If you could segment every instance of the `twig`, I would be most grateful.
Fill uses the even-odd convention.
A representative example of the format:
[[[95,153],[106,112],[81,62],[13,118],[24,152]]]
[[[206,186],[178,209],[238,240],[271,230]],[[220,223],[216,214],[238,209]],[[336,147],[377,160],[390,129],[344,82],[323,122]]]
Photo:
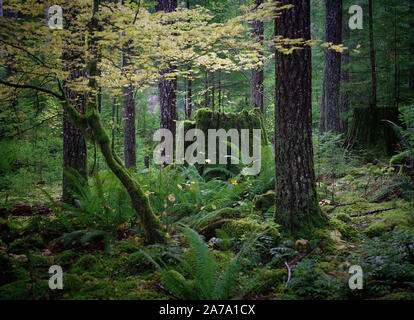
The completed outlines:
[[[395,208],[388,208],[386,209],[379,209],[371,211],[364,212],[356,214],[351,214],[350,217],[356,217],[370,215],[375,214],[381,212],[392,210]]]
[[[286,285],[290,282],[291,276],[291,269],[288,263],[285,261],[284,263],[288,271],[288,278],[286,284]]]
[[[174,293],[170,291],[163,286],[159,283],[156,285],[165,293],[177,299],[178,300],[180,300],[180,297],[179,297]]]

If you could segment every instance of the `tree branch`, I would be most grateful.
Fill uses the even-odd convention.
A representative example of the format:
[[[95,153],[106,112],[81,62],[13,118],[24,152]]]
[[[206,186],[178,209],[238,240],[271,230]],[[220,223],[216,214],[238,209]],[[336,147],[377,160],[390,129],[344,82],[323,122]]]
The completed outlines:
[[[36,86],[30,85],[23,85],[17,84],[2,80],[0,80],[0,84],[2,84],[9,87],[25,89],[31,89],[46,93],[54,96],[60,100],[64,100],[65,98],[65,97],[51,90]]]

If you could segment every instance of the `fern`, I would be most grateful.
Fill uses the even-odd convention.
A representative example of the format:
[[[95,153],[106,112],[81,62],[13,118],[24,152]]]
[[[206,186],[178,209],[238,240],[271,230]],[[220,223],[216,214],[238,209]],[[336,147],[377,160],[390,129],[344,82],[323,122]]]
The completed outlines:
[[[88,247],[92,245],[96,244],[102,241],[104,248],[104,253],[109,254],[114,238],[110,233],[100,230],[79,230],[63,234],[62,236],[56,239],[51,242],[51,247],[59,243],[62,243],[64,248],[81,247]]]
[[[179,297],[179,298],[193,300],[229,299],[235,297],[238,287],[238,274],[242,267],[242,258],[254,247],[257,240],[260,235],[255,235],[249,238],[238,254],[225,266],[223,272],[219,271],[218,264],[212,253],[207,246],[198,233],[191,229],[184,227],[183,232],[190,246],[190,250],[186,259],[181,263],[183,270],[188,276],[186,279],[183,274],[175,270],[168,270],[164,264],[163,268],[153,257],[146,253],[145,254],[149,261],[153,263],[162,274],[162,282],[165,287]],[[240,296],[235,298],[241,298]]]
[[[205,168],[203,172],[203,177],[207,176],[207,174],[212,173],[222,173],[226,175],[228,177],[234,177],[237,175],[226,168],[224,167],[220,167],[218,166],[216,167]]]

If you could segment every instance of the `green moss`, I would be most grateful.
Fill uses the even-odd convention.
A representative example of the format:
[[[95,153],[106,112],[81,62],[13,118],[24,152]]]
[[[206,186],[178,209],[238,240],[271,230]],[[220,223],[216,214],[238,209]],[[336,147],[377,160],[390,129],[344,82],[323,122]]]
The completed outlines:
[[[322,251],[325,254],[334,255],[338,254],[337,243],[333,241],[330,234],[332,230],[330,230],[326,228],[322,228],[320,229],[315,229],[312,233],[312,240],[317,240],[318,242],[319,247]]]
[[[64,288],[65,292],[72,291],[78,291],[82,288],[84,281],[84,280],[80,275],[76,274],[65,273],[64,275],[63,282],[63,290]]]
[[[43,248],[46,246],[41,236],[36,234],[31,234],[31,235],[21,238],[17,239],[10,244],[9,247],[9,251],[13,253],[23,253],[28,249]]]
[[[132,253],[137,251],[140,247],[135,241],[134,239],[129,239],[125,241],[123,241],[118,243],[115,249],[115,251],[123,253]]]
[[[351,222],[352,220],[352,218],[348,215],[344,213],[341,213],[334,215],[334,218],[341,221],[346,222]]]
[[[27,278],[27,280],[20,280],[13,282],[7,284],[0,287],[0,299],[3,300],[17,300],[25,298],[25,296],[30,289],[30,282]]]
[[[74,266],[74,270],[84,271],[85,270],[94,270],[98,264],[100,262],[99,261],[95,256],[91,255],[83,255],[76,263]]]
[[[338,270],[338,266],[336,262],[337,261],[328,261],[330,262],[324,261],[322,261],[315,264],[315,266],[319,269],[320,269],[326,273],[331,272],[337,272]]]
[[[254,273],[259,275],[255,281],[252,286],[248,291],[248,297],[252,297],[256,295],[263,294],[275,287],[281,284],[286,282],[288,274],[286,269],[284,268],[282,269],[264,269],[255,270]]]
[[[269,208],[273,206],[275,201],[275,193],[273,190],[270,190],[266,193],[261,195],[257,195],[255,196],[254,205],[255,210],[257,210],[261,212],[266,212]]]
[[[403,210],[400,210],[396,209],[398,210],[393,210],[381,213],[379,217],[383,219],[386,224],[391,228],[393,228],[397,226],[414,227],[414,212],[407,212]]]
[[[57,263],[61,265],[65,265],[72,264],[77,260],[80,254],[72,250],[67,250],[63,251],[57,255]]]
[[[414,300],[414,293],[412,292],[396,292],[387,295],[383,297],[379,298],[379,300]]]
[[[357,236],[357,230],[355,227],[351,226],[344,222],[340,220],[333,218],[334,219],[330,219],[329,226],[334,230],[338,230],[346,240],[354,240]]]
[[[222,228],[224,232],[225,232],[231,237],[237,240],[245,239],[248,234],[252,232],[257,232],[266,231],[267,234],[275,238],[279,238],[279,233],[275,225],[273,225],[266,223],[262,223],[260,224],[255,220],[250,217],[240,219],[236,220],[232,220],[224,224]]]
[[[387,231],[388,227],[386,223],[382,221],[378,221],[369,226],[364,232],[370,237],[374,237],[379,236]]]
[[[213,114],[212,110],[208,108],[201,108],[196,111],[194,116],[196,128],[202,130],[207,137],[208,129],[223,129],[227,131],[230,129],[235,129],[239,131],[239,137],[241,129],[249,129],[249,147],[252,151],[253,140],[252,129],[261,129],[261,142],[263,146],[269,144],[262,116],[260,110],[256,109],[248,111],[246,110],[236,113],[222,113],[216,112]],[[205,175],[206,180],[219,177],[223,179],[228,179],[228,170],[234,174],[239,174],[243,166],[228,163],[227,165],[218,165],[209,164],[208,166],[204,165],[198,165],[197,168],[200,172],[204,172],[204,168],[224,168],[227,170],[227,174],[224,172],[218,173],[218,171],[210,172]],[[206,141],[205,149],[208,150],[208,141]],[[218,150],[219,145],[217,140],[216,145],[216,150]],[[188,128],[192,126],[192,124],[187,124]]]

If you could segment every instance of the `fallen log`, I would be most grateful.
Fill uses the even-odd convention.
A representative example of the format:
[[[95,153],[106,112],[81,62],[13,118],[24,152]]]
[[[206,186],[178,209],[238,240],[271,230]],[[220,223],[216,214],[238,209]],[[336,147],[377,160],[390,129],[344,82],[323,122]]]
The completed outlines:
[[[351,214],[350,217],[358,217],[363,216],[370,215],[382,212],[389,211],[394,209],[396,208],[388,208],[384,209],[379,209],[371,211],[364,212],[356,214]]]

